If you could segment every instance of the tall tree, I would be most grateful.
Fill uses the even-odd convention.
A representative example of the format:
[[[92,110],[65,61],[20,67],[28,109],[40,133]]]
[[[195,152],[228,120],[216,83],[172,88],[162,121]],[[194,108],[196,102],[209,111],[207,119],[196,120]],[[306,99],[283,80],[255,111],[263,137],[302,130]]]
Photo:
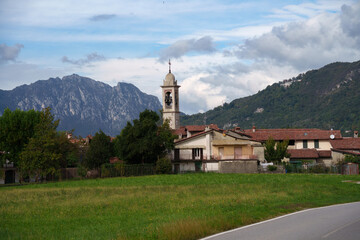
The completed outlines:
[[[102,164],[107,163],[108,163],[110,158],[113,154],[112,145],[110,137],[100,130],[101,131],[97,132],[91,141],[89,145],[89,148],[86,154],[85,162],[87,167],[91,169],[99,168]]]
[[[166,153],[166,151],[173,148],[175,136],[171,132],[171,130],[167,122],[161,126],[157,126],[157,123],[160,117],[154,111],[146,110],[140,113],[139,118],[134,120],[132,125],[129,121],[127,125],[117,137],[114,143],[115,145],[116,154],[123,160],[130,164],[149,163],[155,163],[159,157],[163,157]]]
[[[55,174],[60,167],[60,160],[62,156],[59,151],[59,147],[58,136],[56,130],[59,123],[59,120],[54,121],[54,118],[50,111],[50,108],[45,108],[40,114],[40,121],[35,127],[34,136],[30,138],[30,139],[24,150],[20,154],[19,168],[22,175],[29,176],[35,174],[37,180],[42,178],[49,174]]]
[[[18,164],[20,154],[23,150],[25,146],[33,136],[35,132],[35,127],[40,121],[40,112],[32,110],[26,111],[22,111],[18,109],[11,111],[8,107],[0,118],[0,151],[3,151],[2,160],[7,159],[12,162],[17,166]]]
[[[268,162],[272,162],[276,163],[281,162],[282,159],[286,157],[290,157],[290,155],[287,151],[288,143],[290,141],[286,140],[281,142],[277,142],[271,137],[269,137],[265,144],[265,148],[264,155],[265,153],[265,158]]]

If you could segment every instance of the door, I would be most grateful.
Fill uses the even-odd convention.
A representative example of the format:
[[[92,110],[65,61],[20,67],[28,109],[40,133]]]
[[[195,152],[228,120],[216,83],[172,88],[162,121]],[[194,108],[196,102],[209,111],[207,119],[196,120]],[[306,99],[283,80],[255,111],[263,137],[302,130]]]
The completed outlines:
[[[201,171],[202,163],[201,161],[196,161],[195,164],[195,170],[196,172],[200,172]]]
[[[180,173],[180,164],[174,164],[174,173],[176,174]]]
[[[224,153],[224,147],[219,147],[219,158],[220,160],[223,159]]]
[[[5,171],[5,184],[15,183],[15,171],[13,170],[9,170]]]
[[[242,147],[235,147],[234,150],[234,158],[237,159],[241,159],[242,155]]]
[[[180,149],[174,149],[174,159],[175,161],[179,161],[180,159]]]

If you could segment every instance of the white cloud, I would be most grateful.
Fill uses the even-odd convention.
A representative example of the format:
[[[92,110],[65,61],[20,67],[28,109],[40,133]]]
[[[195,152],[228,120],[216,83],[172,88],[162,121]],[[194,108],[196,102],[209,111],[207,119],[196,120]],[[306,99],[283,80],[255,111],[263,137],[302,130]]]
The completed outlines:
[[[97,54],[99,53],[94,52],[94,53],[87,54],[85,58],[74,60],[69,59],[67,56],[63,56],[61,60],[62,60],[63,63],[68,63],[76,65],[83,65],[88,64],[94,62],[101,61],[105,60],[105,57],[102,55]]]
[[[13,46],[8,46],[5,44],[0,44],[0,64],[3,63],[5,63],[11,61],[15,61],[19,54],[21,50],[24,46],[21,44],[16,44]]]
[[[19,24],[24,31],[14,31],[10,36],[16,39],[29,39],[43,43],[47,41],[65,43],[82,42],[86,53],[75,53],[84,55],[89,52],[104,52],[101,48],[115,48],[141,42],[154,46],[150,51],[160,53],[160,56],[141,58],[114,59],[97,54],[79,59],[70,55],[64,56],[63,61],[74,64],[62,64],[59,60],[64,53],[56,58],[61,65],[37,62],[37,65],[17,62],[0,66],[0,78],[1,86],[9,87],[51,77],[69,75],[74,73],[107,83],[113,86],[122,81],[133,83],[143,91],[161,97],[160,87],[168,69],[167,63],[158,61],[159,57],[164,60],[172,57],[172,70],[181,86],[180,91],[180,106],[182,111],[189,113],[204,111],[237,98],[251,95],[275,82],[296,76],[301,72],[317,68],[334,61],[354,61],[360,58],[360,37],[359,2],[353,5],[351,1],[318,1],[296,5],[288,5],[278,10],[265,10],[271,14],[242,22],[242,18],[237,18],[224,24],[217,20],[220,15],[222,20],[233,19],[234,14],[240,15],[246,11],[247,7],[262,6],[258,3],[233,4],[225,5],[221,2],[215,1],[205,4],[201,1],[136,1],[121,2],[113,0],[104,2],[92,1],[85,2],[65,0],[61,1],[9,1],[3,0],[0,4],[0,22],[4,25]],[[92,18],[117,22],[110,26],[104,21],[90,21]],[[59,30],[50,34],[46,31],[48,27]],[[69,33],[64,34],[60,29],[66,29],[71,26]],[[97,41],[101,47],[96,49],[91,49]],[[10,59],[16,59],[18,53],[11,55]],[[123,56],[121,50],[117,50],[116,55]],[[132,31],[122,31],[121,26],[125,27]],[[34,31],[29,26],[39,27]],[[119,42],[118,46],[108,42]],[[90,46],[85,44],[91,42]]]
[[[61,77],[65,75],[68,75],[72,73],[71,69],[66,69],[60,68],[62,69],[52,68],[44,68],[34,64],[20,63],[21,62],[17,63],[0,65],[0,89],[5,90],[10,90],[18,86],[25,84],[30,84],[38,80],[46,80],[52,77]]]
[[[320,67],[328,63],[336,61],[354,61],[360,59],[360,51],[358,43],[359,34],[356,33],[357,29],[348,30],[354,35],[346,34],[347,28],[342,27],[342,22],[345,16],[351,18],[352,23],[351,27],[360,24],[360,18],[354,16],[355,7],[350,11],[344,11],[348,7],[343,7],[341,14],[321,14],[304,21],[292,22],[279,27],[274,27],[271,32],[264,34],[260,37],[249,39],[243,44],[239,44],[239,50],[233,52],[241,59],[249,59],[261,62],[272,62],[286,66],[292,66],[300,71]]]
[[[204,37],[197,39],[180,40],[175,42],[175,43],[164,49],[160,52],[160,56],[159,61],[163,62],[166,61],[171,58],[179,58],[190,52],[211,52],[215,51],[214,43],[212,38],[208,36],[204,36]]]

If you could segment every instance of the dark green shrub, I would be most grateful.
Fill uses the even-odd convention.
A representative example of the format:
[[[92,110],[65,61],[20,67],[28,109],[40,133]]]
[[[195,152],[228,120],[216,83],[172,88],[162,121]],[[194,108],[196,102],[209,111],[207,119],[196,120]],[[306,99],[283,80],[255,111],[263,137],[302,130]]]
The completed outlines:
[[[125,174],[125,167],[123,163],[122,162],[118,162],[114,164],[114,167],[116,171],[116,176],[124,176]]]
[[[87,170],[83,165],[79,165],[77,169],[77,171],[78,175],[82,178],[85,178],[87,174]]]
[[[277,166],[271,165],[269,165],[267,166],[268,170],[272,172],[277,170]]]
[[[103,164],[101,167],[101,176],[102,178],[106,177],[110,177],[111,175],[110,169],[108,168],[106,164]]]
[[[329,168],[328,168],[324,165],[320,164],[316,164],[318,165],[315,165],[309,168],[309,172],[312,173],[327,173],[329,172]]]
[[[156,173],[159,174],[168,174],[172,172],[172,167],[170,159],[165,157],[161,157],[163,158],[159,158],[156,163]]]

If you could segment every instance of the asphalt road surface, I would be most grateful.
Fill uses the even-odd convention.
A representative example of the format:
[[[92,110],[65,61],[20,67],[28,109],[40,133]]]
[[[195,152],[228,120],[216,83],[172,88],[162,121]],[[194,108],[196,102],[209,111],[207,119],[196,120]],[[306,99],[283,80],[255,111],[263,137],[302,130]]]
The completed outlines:
[[[286,215],[258,223],[203,238],[203,240],[259,240],[322,240],[360,240],[360,202],[354,202],[356,203],[351,203],[311,209],[306,210]]]

